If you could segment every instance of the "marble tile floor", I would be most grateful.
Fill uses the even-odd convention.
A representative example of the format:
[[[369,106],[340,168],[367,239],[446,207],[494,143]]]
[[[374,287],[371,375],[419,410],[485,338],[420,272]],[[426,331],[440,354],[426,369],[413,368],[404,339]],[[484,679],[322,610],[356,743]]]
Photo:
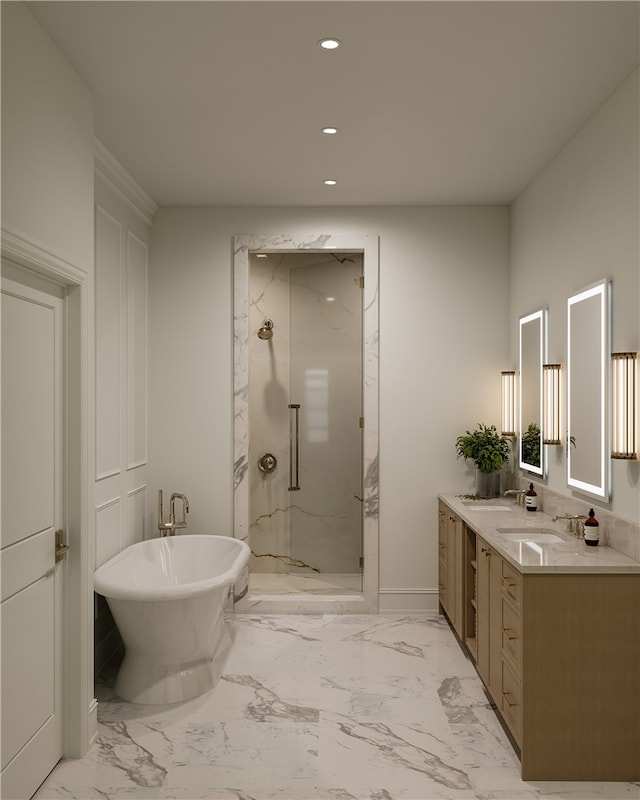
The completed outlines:
[[[60,798],[162,800],[472,800],[638,800],[640,784],[612,783],[523,782],[519,776],[519,761],[489,705],[478,677],[443,619],[436,616],[276,616],[230,615],[228,621],[235,641],[223,677],[213,691],[187,702],[170,706],[138,706],[121,701],[106,684],[99,687],[98,739],[84,759],[59,763],[35,796],[36,800]]]
[[[251,572],[249,582],[249,590],[251,595],[276,595],[299,594],[297,593],[320,595],[356,595],[362,593],[362,574],[329,574],[273,573]]]

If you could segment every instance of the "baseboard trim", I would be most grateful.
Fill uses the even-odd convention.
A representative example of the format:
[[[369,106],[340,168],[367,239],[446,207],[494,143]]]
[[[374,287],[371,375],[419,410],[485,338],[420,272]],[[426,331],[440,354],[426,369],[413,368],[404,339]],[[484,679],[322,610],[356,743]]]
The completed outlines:
[[[424,587],[402,587],[394,588],[379,588],[379,613],[434,613],[438,611],[439,595],[439,589]]]

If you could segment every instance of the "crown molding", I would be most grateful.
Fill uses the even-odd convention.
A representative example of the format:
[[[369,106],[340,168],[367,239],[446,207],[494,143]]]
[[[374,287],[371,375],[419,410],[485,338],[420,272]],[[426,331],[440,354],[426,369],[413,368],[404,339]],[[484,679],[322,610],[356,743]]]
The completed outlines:
[[[40,244],[15,231],[2,227],[1,234],[1,257],[48,278],[56,280],[62,284],[83,284],[87,278],[86,270],[61,258]]]
[[[158,209],[158,205],[154,201],[98,139],[94,137],[94,173],[107,183],[146,224],[153,225],[153,218]]]

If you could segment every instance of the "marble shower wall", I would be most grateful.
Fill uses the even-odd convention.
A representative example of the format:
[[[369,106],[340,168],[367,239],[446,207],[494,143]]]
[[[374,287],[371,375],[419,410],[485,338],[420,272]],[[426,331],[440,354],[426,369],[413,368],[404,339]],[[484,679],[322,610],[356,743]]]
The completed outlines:
[[[249,365],[249,426],[250,526],[253,555],[251,571],[283,572],[359,573],[362,548],[362,432],[358,422],[362,412],[362,290],[358,282],[362,272],[362,254],[282,253],[260,258],[250,255]],[[289,491],[289,403],[300,403],[300,491]],[[274,472],[266,475],[256,466],[260,456],[267,452],[275,456],[279,464]],[[271,340],[260,340],[256,333],[266,318],[274,322],[274,334]]]
[[[234,588],[235,609],[240,612],[253,611],[268,613],[316,613],[331,609],[337,613],[376,613],[378,609],[379,519],[378,445],[379,433],[379,371],[378,352],[379,330],[379,254],[377,237],[326,234],[295,238],[284,235],[267,236],[255,234],[234,237],[234,536],[248,542],[253,548],[254,538],[250,517],[250,484],[252,480],[253,444],[250,440],[249,386],[250,382],[250,349],[253,339],[268,346],[268,341],[258,341],[256,334],[266,315],[258,297],[250,305],[249,262],[252,253],[315,255],[316,259],[330,261],[329,254],[361,253],[365,281],[362,324],[363,333],[362,364],[362,403],[365,426],[360,435],[362,442],[362,493],[358,500],[361,510],[364,568],[362,582],[362,595],[347,597],[288,596],[284,597],[249,597],[248,569],[240,578]],[[279,366],[275,365],[277,381],[270,381],[271,362],[269,357],[261,367],[274,396],[280,392]],[[285,440],[285,463],[284,476],[288,482],[288,428]],[[285,545],[288,535],[283,528],[272,533]],[[273,346],[281,324],[274,318]],[[263,500],[272,504],[273,496],[264,490]],[[265,285],[272,279],[262,276]],[[275,427],[282,423],[274,420]]]
[[[288,572],[290,549],[289,506],[291,494],[288,490],[289,431],[290,373],[290,267],[285,254],[273,254],[266,258],[257,258],[253,253],[250,257],[249,292],[249,424],[250,430],[248,471],[249,475],[249,513],[252,553],[250,570],[264,572]],[[274,472],[266,474],[258,470],[258,460],[263,453],[272,453],[278,461]],[[260,340],[256,333],[266,318],[274,322],[273,337],[268,340]]]

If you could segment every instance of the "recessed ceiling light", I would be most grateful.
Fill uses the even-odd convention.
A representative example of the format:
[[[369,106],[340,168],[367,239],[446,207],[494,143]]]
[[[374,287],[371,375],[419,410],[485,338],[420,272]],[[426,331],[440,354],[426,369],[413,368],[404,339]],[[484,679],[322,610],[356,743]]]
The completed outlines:
[[[336,127],[324,127],[322,130],[323,133],[331,135],[337,134],[338,130]]]
[[[265,253],[260,253],[256,254],[257,258],[266,258],[269,256]]]
[[[319,41],[319,45],[324,49],[332,50],[338,48],[341,44],[340,40],[333,38],[326,38]]]
[[[324,179],[324,184],[328,186],[333,186],[337,184],[337,180],[333,179],[326,179],[325,181]]]

